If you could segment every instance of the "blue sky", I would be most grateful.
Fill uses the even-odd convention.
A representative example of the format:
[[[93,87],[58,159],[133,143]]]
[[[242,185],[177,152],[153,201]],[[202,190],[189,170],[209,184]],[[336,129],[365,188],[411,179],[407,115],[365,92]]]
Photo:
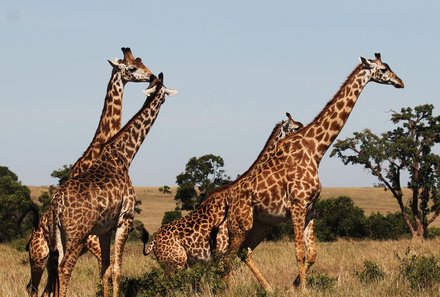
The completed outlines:
[[[338,139],[351,136],[353,132],[368,128],[378,133],[391,129],[390,110],[398,110],[403,107],[439,102],[439,22],[440,1],[310,1],[299,4],[292,1],[38,1],[1,0],[0,5],[0,29],[2,64],[0,83],[3,92],[0,96],[0,165],[7,166],[27,185],[45,185],[57,183],[50,175],[53,170],[75,162],[90,143],[98,123],[111,70],[107,60],[122,56],[120,48],[127,45],[155,73],[164,72],[166,85],[179,91],[178,95],[167,99],[156,122],[132,164],[130,171],[134,185],[172,185],[190,157],[211,153],[224,157],[226,173],[233,177],[245,171],[258,155],[275,124],[283,119],[286,111],[305,124],[309,123],[332,97],[357,64],[359,55],[372,59],[376,51],[406,83],[403,90],[371,83],[366,87]],[[329,158],[327,153],[320,165],[320,175],[323,186],[371,186],[376,180],[360,167],[343,165],[339,159]],[[145,98],[141,92],[147,84],[128,84],[125,89],[123,112],[124,123],[140,108]]]

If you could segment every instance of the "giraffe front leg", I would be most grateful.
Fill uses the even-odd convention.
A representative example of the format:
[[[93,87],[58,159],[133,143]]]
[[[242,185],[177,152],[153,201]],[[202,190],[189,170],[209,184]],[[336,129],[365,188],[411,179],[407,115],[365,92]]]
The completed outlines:
[[[299,279],[299,285],[302,290],[306,289],[305,288],[306,282],[306,277],[307,269],[305,255],[306,255],[305,246],[304,233],[305,235],[305,212],[302,206],[295,206],[291,212],[293,228],[294,232],[295,248],[295,254],[298,266],[298,275],[297,279]],[[294,280],[294,285],[298,281]]]
[[[119,297],[119,291],[120,277],[122,265],[122,260],[124,247],[133,224],[133,213],[126,213],[120,218],[118,226],[116,232],[114,247],[114,261],[112,267],[113,292],[113,297]]]

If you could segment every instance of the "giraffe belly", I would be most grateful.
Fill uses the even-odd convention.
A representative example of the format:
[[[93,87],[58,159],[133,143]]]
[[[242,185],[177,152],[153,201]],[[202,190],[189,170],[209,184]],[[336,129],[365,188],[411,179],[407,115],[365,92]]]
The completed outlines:
[[[289,215],[289,213],[285,207],[281,206],[278,208],[272,208],[260,207],[256,206],[254,210],[254,220],[255,220],[266,225],[275,225],[284,222],[288,219]]]

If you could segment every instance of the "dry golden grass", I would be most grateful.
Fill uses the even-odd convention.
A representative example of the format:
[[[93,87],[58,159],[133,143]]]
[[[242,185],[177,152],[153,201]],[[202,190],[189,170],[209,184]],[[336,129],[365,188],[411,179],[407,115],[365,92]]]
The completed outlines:
[[[396,296],[440,296],[440,291],[417,292],[410,290],[408,286],[397,280],[399,265],[395,253],[403,254],[408,247],[417,254],[440,256],[440,238],[423,242],[413,242],[408,240],[377,242],[379,241],[341,241],[333,243],[318,243],[318,259],[311,271],[322,272],[338,280],[335,289],[331,291],[320,292],[312,289],[302,292],[292,289],[290,285],[297,271],[295,256],[293,242],[264,242],[254,251],[253,256],[263,272],[276,291],[274,296],[345,296],[349,297]],[[29,279],[29,266],[26,252],[20,252],[9,246],[0,244],[0,279],[2,283],[0,290],[0,297],[26,296],[25,287]],[[397,206],[390,193],[378,188],[324,188],[321,197],[323,199],[345,195],[351,197],[356,205],[364,209],[367,214],[377,211],[384,213],[398,211]],[[159,228],[164,212],[175,209],[174,195],[161,194],[156,187],[136,187],[137,198],[142,201],[142,213],[135,218],[143,222],[150,232],[154,232]],[[73,273],[69,288],[69,296],[94,296],[99,280],[97,262],[89,252],[80,258]],[[142,254],[142,244],[138,242],[129,242],[124,253],[123,276],[139,277],[158,265],[152,256],[145,257]],[[228,289],[219,296],[256,296],[256,282],[246,266],[242,265],[231,276]],[[370,260],[380,265],[386,273],[385,280],[378,285],[367,285],[360,283],[354,272],[362,269],[364,260]],[[31,187],[33,200],[47,187]],[[201,293],[197,296],[212,296],[207,293]],[[41,283],[45,284],[45,275]],[[174,194],[176,189],[172,188]]]
[[[340,241],[333,243],[318,243],[318,258],[316,263],[312,268],[312,272],[321,272],[337,280],[333,290],[321,292],[310,288],[305,292],[292,289],[290,284],[297,272],[297,268],[294,253],[294,246],[292,242],[280,242],[276,243],[264,242],[254,251],[253,256],[275,291],[274,296],[299,296],[303,297],[322,296],[372,297],[377,296],[440,296],[440,290],[416,292],[412,290],[397,277],[399,272],[399,261],[395,254],[403,256],[407,248],[417,254],[440,256],[440,238],[422,242],[414,242],[409,240],[391,241]],[[0,297],[25,296],[25,286],[29,278],[29,271],[26,253],[17,251],[6,245],[0,245],[0,278],[2,282],[0,289]],[[89,253],[80,258],[73,273],[69,288],[69,296],[94,296],[99,279],[96,261]],[[151,256],[146,257],[142,255],[140,243],[130,242],[127,246],[124,254],[123,275],[133,277],[142,275],[158,264]],[[220,296],[256,296],[256,281],[245,265],[241,265],[232,275],[229,281],[229,287]],[[355,272],[363,269],[363,263],[367,259],[380,265],[386,274],[385,279],[377,284],[362,284],[357,278]],[[212,296],[207,293],[201,293],[197,296]]]

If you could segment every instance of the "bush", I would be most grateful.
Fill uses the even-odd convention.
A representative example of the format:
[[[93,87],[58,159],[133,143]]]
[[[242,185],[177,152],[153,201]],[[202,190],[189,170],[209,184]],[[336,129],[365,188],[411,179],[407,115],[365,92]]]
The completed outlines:
[[[173,211],[169,211],[165,212],[164,216],[162,220],[162,225],[173,221],[181,218],[182,216],[182,212],[179,210],[175,210]]]
[[[409,256],[409,250],[403,258],[397,257],[400,261],[400,274],[403,279],[406,280],[411,288],[417,290],[429,289],[440,282],[440,267],[437,262],[434,256],[419,256],[415,255]]]
[[[336,282],[336,278],[332,278],[327,275],[324,273],[312,273],[307,276],[307,281],[306,279],[307,286],[315,290],[322,291],[326,291],[333,290]]]
[[[143,276],[138,278],[132,278],[122,277],[120,291],[122,296],[132,297],[141,296],[177,296],[181,295],[188,296],[193,296],[198,293],[207,291],[208,295],[215,295],[225,290],[225,284],[222,278],[228,268],[220,261],[206,262],[198,263],[189,269],[179,270],[167,276],[166,277],[162,269],[158,268],[154,268]],[[98,286],[97,297],[103,296],[102,286]]]
[[[128,239],[128,241],[136,241],[141,239],[142,235],[142,230],[144,227],[143,223],[139,220],[134,220],[133,224],[133,228],[129,234]]]
[[[400,212],[393,213],[389,213],[385,216],[377,212],[370,215],[366,220],[365,226],[367,234],[370,239],[380,240],[393,239],[397,239],[403,235],[408,234],[407,230]]]
[[[436,227],[433,227],[429,228],[428,232],[428,236],[430,239],[440,236],[440,228]]]
[[[355,206],[351,198],[344,196],[324,200],[320,200],[316,203],[315,210],[315,234],[320,241],[334,241],[338,237],[349,237],[360,238],[364,237],[366,233],[365,226],[365,216],[363,210],[360,208]]]
[[[291,220],[286,221],[288,222],[281,223],[272,227],[271,231],[269,233],[266,237],[266,240],[273,241],[277,241],[288,238],[288,239],[292,240],[293,238],[293,229],[292,225]]]
[[[381,267],[377,264],[371,261],[366,260],[365,262],[364,260],[364,268],[362,271],[356,272],[356,275],[361,282],[365,284],[376,283],[383,280],[385,276],[385,274]]]

